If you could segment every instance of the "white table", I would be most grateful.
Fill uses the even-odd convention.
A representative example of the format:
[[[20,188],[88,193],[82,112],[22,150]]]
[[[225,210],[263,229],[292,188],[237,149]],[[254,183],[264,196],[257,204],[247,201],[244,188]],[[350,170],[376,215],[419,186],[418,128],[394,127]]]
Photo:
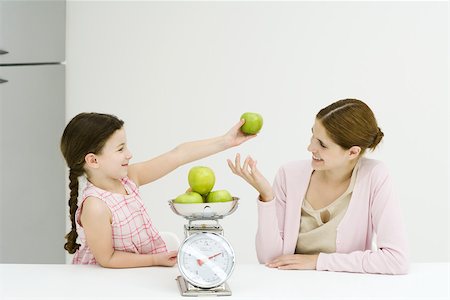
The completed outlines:
[[[449,283],[450,263],[420,263],[412,265],[410,274],[394,276],[313,271],[287,271],[272,269],[256,264],[238,264],[228,282],[233,293],[232,297],[222,297],[222,299],[284,299],[288,298],[307,299],[450,299]],[[156,267],[129,269],[108,269],[97,266],[76,265],[0,264],[0,299],[138,299],[190,299],[180,296],[175,279],[179,273],[177,267],[170,268]],[[217,297],[200,297],[205,299]]]

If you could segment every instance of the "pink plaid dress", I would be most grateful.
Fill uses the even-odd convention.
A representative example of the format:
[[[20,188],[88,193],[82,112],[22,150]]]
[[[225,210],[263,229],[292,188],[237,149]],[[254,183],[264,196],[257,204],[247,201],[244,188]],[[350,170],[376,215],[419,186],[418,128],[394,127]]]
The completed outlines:
[[[158,232],[153,226],[148,214],[140,197],[138,188],[134,182],[126,177],[121,180],[128,195],[112,193],[98,188],[88,181],[78,205],[78,209],[76,213],[77,227],[77,232],[81,242],[81,246],[76,252],[73,258],[73,264],[96,264],[96,261],[86,242],[84,231],[80,223],[80,214],[84,200],[88,197],[95,197],[104,201],[111,211],[112,217],[112,232],[113,246],[115,250],[143,254],[153,254],[163,252],[167,252],[166,246]]]

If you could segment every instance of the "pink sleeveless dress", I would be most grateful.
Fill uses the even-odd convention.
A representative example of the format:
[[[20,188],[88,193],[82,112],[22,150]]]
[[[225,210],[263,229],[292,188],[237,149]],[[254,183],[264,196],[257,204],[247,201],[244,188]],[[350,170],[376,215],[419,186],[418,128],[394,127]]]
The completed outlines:
[[[154,254],[163,252],[167,252],[166,246],[158,232],[153,226],[148,214],[140,197],[137,185],[127,177],[120,179],[128,195],[112,193],[98,188],[88,181],[78,204],[78,209],[76,213],[77,227],[77,231],[81,244],[80,248],[75,253],[73,259],[73,264],[96,264],[96,261],[86,242],[85,234],[80,221],[80,215],[84,201],[88,197],[95,197],[104,201],[111,211],[112,217],[112,232],[113,246],[115,250],[143,254]]]

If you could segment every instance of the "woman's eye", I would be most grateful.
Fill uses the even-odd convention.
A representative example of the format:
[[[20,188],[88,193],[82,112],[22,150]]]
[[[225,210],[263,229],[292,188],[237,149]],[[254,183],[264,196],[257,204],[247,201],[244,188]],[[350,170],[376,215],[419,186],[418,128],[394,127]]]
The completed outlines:
[[[317,139],[317,140],[319,144],[322,148],[327,148],[323,143],[321,140]],[[310,141],[311,139],[311,143],[313,141],[314,137],[315,136],[311,136]]]

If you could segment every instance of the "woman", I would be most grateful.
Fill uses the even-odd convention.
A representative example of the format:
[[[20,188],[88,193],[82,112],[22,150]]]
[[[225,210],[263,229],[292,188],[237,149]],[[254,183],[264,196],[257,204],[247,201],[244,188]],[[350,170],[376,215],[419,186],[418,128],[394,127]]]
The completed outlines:
[[[379,161],[365,158],[364,154],[367,149],[374,150],[384,136],[371,109],[362,101],[354,99],[344,99],[331,104],[318,112],[312,130],[312,135],[308,151],[312,153],[312,159],[287,163],[280,168],[276,176],[272,187],[256,167],[256,161],[250,157],[246,158],[242,166],[238,153],[234,162],[227,160],[233,173],[243,178],[259,192],[258,209],[259,216],[256,243],[258,260],[269,267],[283,269],[310,269],[367,273],[404,274],[408,272],[407,243],[399,206],[393,192],[391,180],[385,165]],[[372,239],[376,236],[377,249],[372,250]]]

